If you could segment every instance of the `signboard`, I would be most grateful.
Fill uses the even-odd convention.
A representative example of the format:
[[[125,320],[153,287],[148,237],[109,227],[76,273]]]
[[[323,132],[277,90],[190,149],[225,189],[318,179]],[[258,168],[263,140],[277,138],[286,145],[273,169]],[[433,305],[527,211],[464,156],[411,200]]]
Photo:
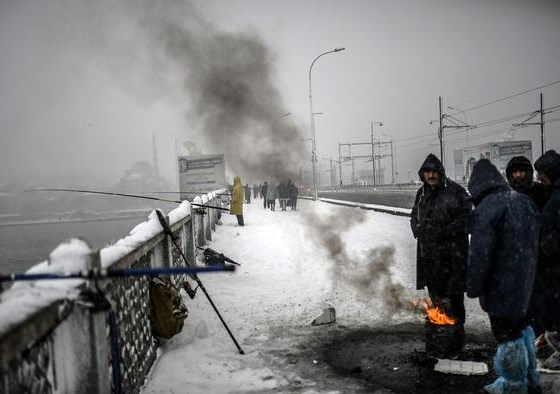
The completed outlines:
[[[186,193],[199,192],[203,193],[226,187],[225,168],[224,154],[217,155],[178,156],[179,184],[181,199],[192,199],[193,195]]]
[[[503,142],[491,142],[454,151],[455,177],[458,181],[463,178],[468,179],[477,160],[484,158],[489,159],[498,169],[501,173],[505,175],[505,171],[508,163],[513,156],[524,156],[532,162],[532,141],[505,141]]]

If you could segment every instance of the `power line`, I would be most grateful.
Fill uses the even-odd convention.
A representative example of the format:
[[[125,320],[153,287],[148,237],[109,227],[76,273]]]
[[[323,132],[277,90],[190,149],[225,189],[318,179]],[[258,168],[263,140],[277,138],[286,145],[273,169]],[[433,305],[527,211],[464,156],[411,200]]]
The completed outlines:
[[[512,95],[497,99],[487,103],[482,104],[472,107],[468,108],[461,112],[466,112],[470,111],[487,106],[503,101],[522,95],[527,93],[541,89],[558,84],[560,83],[560,80],[559,80],[540,86],[518,93]]]

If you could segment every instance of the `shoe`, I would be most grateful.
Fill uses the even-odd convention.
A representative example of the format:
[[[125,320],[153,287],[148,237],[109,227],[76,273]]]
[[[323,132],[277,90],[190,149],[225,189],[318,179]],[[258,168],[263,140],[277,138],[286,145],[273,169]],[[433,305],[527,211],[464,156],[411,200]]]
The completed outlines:
[[[549,357],[544,361],[541,364],[540,362],[537,369],[539,372],[546,373],[560,373],[560,352],[556,351]]]
[[[547,344],[553,349],[557,352],[560,351],[560,340],[559,335],[557,331],[546,331],[544,335],[544,338]]]

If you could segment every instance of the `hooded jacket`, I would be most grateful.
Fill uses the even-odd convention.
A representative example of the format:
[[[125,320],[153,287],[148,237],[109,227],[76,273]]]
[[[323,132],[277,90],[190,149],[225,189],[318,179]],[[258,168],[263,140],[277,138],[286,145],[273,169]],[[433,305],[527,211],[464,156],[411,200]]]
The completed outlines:
[[[523,318],[527,313],[534,283],[538,253],[539,220],[537,208],[527,196],[512,189],[493,164],[486,158],[475,163],[468,187],[476,206],[469,218],[470,243],[467,282],[467,296],[472,298],[479,297],[480,305],[489,315],[515,320]]]
[[[468,241],[466,225],[472,207],[467,193],[462,187],[445,176],[445,170],[440,160],[435,155],[429,154],[419,170],[420,179],[425,183],[417,192],[415,202],[411,214],[411,226],[414,237],[418,239],[417,252],[417,289],[421,289],[428,285],[429,290],[437,291],[443,294],[454,294],[464,292],[466,288],[466,272],[468,245]],[[425,181],[423,173],[427,170],[433,170],[440,173],[440,185],[433,190]]]
[[[243,215],[243,206],[244,196],[243,187],[239,176],[234,176],[234,182],[232,194],[232,200],[230,206],[230,214],[235,215]]]
[[[542,210],[539,246],[539,260],[537,268],[537,277],[535,285],[534,299],[532,303],[536,308],[537,314],[541,317],[543,328],[554,330],[560,329],[560,155],[552,150],[542,155],[535,163],[535,169],[540,173],[546,174],[552,183],[549,199]]]
[[[533,167],[529,159],[523,156],[514,156],[508,163],[506,169],[506,177],[509,184],[515,191],[525,194],[536,204],[539,211],[541,212],[548,198],[547,188],[540,183],[534,182]],[[512,176],[513,172],[517,170],[525,171],[525,176],[521,182],[515,182]]]

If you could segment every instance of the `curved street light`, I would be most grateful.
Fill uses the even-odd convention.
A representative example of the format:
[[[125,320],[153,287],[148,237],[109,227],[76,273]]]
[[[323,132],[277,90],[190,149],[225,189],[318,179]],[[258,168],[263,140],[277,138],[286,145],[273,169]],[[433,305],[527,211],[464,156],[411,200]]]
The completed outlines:
[[[315,57],[310,66],[309,71],[309,89],[310,111],[311,130],[312,148],[312,154],[311,161],[312,159],[313,179],[313,186],[314,190],[313,199],[316,201],[318,198],[317,182],[316,169],[316,143],[315,132],[314,117],[312,97],[312,70],[313,66],[318,59],[328,54],[333,53],[339,52],[345,50],[345,48],[336,48],[332,50],[322,53],[316,57]]]

